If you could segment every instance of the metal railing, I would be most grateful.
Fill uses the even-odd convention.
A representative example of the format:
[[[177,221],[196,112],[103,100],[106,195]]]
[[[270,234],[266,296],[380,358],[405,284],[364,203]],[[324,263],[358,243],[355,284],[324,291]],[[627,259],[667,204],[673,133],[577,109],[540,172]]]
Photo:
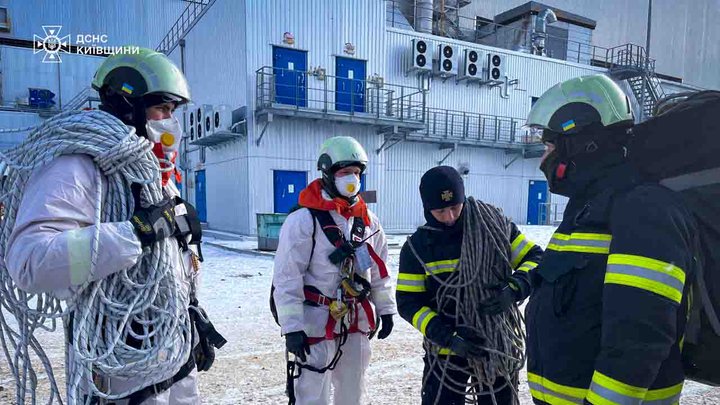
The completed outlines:
[[[557,226],[562,222],[566,206],[566,202],[562,204],[558,203],[547,202],[549,203],[539,203],[538,217],[538,223],[544,225],[552,225]]]
[[[469,112],[451,110],[436,108],[427,108],[426,114],[427,120],[425,129],[414,134],[436,140],[451,142],[498,144],[512,144],[521,145],[535,142],[534,138],[523,128],[524,119]]]
[[[535,31],[512,26],[494,23],[484,23],[479,26],[475,18],[457,16],[458,24],[452,24],[453,35],[448,35],[449,31],[440,23],[448,24],[434,9],[432,34],[499,48],[531,53],[533,49],[536,36]],[[546,56],[557,59],[590,65],[607,63],[610,49],[549,34],[543,34],[546,43],[557,41],[565,45],[565,54],[553,54],[553,49],[545,47]],[[423,10],[430,11],[429,8],[416,7],[408,0],[386,0],[386,25],[397,28],[409,30],[416,30],[414,19]],[[412,10],[412,16],[406,16],[407,10]]]
[[[91,107],[93,101],[99,102],[100,100],[99,96],[96,90],[91,87],[86,87],[79,92],[68,102],[64,105],[62,109],[66,111],[69,110],[76,110],[82,108],[86,103]]]
[[[385,83],[379,80],[359,80],[329,75],[318,72],[309,72],[276,68],[266,66],[256,70],[256,108],[285,106],[297,109],[327,113],[332,112],[346,113],[350,115],[360,115],[382,119],[389,119],[403,121],[425,122],[426,92],[418,88]]]
[[[194,0],[188,2],[188,4],[183,12],[173,25],[157,47],[156,51],[169,54],[177,47],[181,39],[183,39],[199,20],[215,2],[217,0]]]

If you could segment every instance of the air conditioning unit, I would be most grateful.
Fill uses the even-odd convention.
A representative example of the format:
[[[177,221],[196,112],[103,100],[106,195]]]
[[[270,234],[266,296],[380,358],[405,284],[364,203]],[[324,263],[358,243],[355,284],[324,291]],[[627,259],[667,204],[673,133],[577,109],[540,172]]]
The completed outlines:
[[[213,122],[214,114],[214,106],[209,104],[203,104],[201,107],[201,116],[202,120],[198,120],[202,127],[202,133],[199,133],[200,137],[211,135],[214,131],[214,126]]]
[[[196,139],[197,139],[201,138],[204,131],[203,130],[201,122],[202,122],[202,107],[200,106],[195,106],[192,112],[192,113],[195,118],[194,117],[195,133]]]
[[[232,117],[232,111],[230,105],[219,105],[214,109],[213,116],[213,131],[230,131],[233,122]]]
[[[432,70],[432,53],[429,42],[423,39],[412,39],[412,64],[413,70],[424,70],[428,71]]]
[[[196,124],[195,126],[196,121],[195,108],[190,106],[183,112],[185,125],[184,124],[185,135],[191,141],[195,140],[196,136]]]
[[[457,59],[456,55],[456,51],[454,47],[449,44],[444,44],[442,43],[438,45],[438,59],[437,69],[440,75],[445,77],[448,76],[456,75],[455,59]]]
[[[504,80],[505,72],[504,57],[498,54],[492,53],[487,54],[487,64],[485,77],[486,81],[491,82],[498,82]]]
[[[463,68],[461,72],[461,77],[468,79],[480,79],[482,76],[482,68],[480,62],[480,52],[476,50],[470,49],[465,49],[463,59]]]

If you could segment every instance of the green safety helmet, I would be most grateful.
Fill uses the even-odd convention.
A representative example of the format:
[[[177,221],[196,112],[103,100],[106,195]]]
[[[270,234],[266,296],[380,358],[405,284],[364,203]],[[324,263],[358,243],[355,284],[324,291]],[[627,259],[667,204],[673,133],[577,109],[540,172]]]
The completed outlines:
[[[541,161],[540,170],[545,174],[551,192],[569,197],[583,192],[598,178],[606,175],[610,168],[622,164],[627,154],[625,147],[629,138],[627,130],[633,124],[634,119],[629,100],[623,91],[615,82],[605,75],[599,74],[575,78],[560,83],[550,88],[536,101],[529,114],[526,127],[542,130],[542,140],[554,145]]]
[[[560,83],[547,90],[535,103],[531,110],[527,119],[526,126],[535,129],[543,129],[543,141],[551,141],[561,135],[570,135],[579,133],[590,127],[610,127],[629,126],[635,121],[630,105],[630,101],[618,84],[608,77],[602,74],[597,74],[571,79]]]
[[[139,53],[123,53],[115,54],[107,58],[97,70],[92,81],[92,87],[100,92],[101,96],[106,95],[117,95],[130,99],[136,99],[150,95],[158,95],[178,104],[188,103],[191,98],[189,87],[185,77],[178,67],[164,54],[145,48],[139,48]]]
[[[322,171],[322,185],[324,190],[333,198],[342,198],[347,200],[351,203],[356,202],[356,197],[345,197],[338,191],[335,182],[334,174],[340,169],[351,166],[356,166],[360,168],[361,172],[365,171],[368,161],[368,157],[362,145],[354,138],[347,136],[337,136],[326,140],[321,146],[317,163],[318,170]]]
[[[320,149],[317,165],[318,169],[325,173],[332,174],[339,169],[350,166],[357,166],[364,172],[368,162],[368,157],[362,145],[354,138],[347,136],[339,136],[328,139],[324,142]]]

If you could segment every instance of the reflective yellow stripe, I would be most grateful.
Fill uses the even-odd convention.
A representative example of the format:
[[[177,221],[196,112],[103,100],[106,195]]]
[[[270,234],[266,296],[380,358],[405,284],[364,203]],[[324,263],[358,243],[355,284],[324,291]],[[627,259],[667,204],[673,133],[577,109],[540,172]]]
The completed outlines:
[[[613,254],[608,257],[608,265],[613,264],[623,264],[647,269],[663,273],[675,278],[679,281],[684,284],[686,279],[685,272],[680,268],[672,264],[655,259],[642,256],[623,254]]]
[[[412,323],[415,328],[420,331],[423,336],[427,335],[426,334],[426,329],[428,324],[433,318],[437,316],[437,313],[428,307],[424,305],[421,309],[416,312],[412,319]]]
[[[431,262],[425,264],[427,273],[435,275],[445,273],[454,272],[456,267],[459,262],[459,259],[453,259],[451,260],[446,260]]]
[[[535,245],[533,242],[526,239],[525,235],[519,234],[511,244],[511,264],[513,268],[516,268],[518,264],[522,262],[522,260],[525,256]]]
[[[455,353],[451,350],[448,348],[441,348],[438,352],[439,355],[455,355]]]
[[[397,291],[408,292],[426,292],[425,280],[427,276],[423,274],[399,273],[398,276],[397,287]]]
[[[526,261],[516,270],[524,272],[529,272],[534,269],[538,266],[538,263],[530,261]]]
[[[684,271],[677,266],[658,260],[641,256],[622,254],[611,254],[608,259],[607,269],[605,279],[605,284],[618,284],[646,290],[667,298],[679,304],[681,302],[684,289],[685,277]]]
[[[593,375],[591,386],[587,397],[589,401],[596,405],[615,405],[619,404],[626,405],[641,405],[647,393],[647,388],[633,386],[619,381],[605,375],[596,370]]]
[[[619,274],[606,274],[605,280],[605,284],[615,284],[627,286],[645,290],[652,292],[665,297],[679,304],[682,299],[682,293],[664,284],[641,277]]]
[[[533,373],[528,373],[528,381],[531,393],[533,397],[539,400],[544,401],[552,405],[582,404],[587,393],[587,389],[561,385]]]
[[[643,402],[643,405],[674,405],[679,404],[681,394],[684,382],[677,384],[677,385],[662,389],[650,390],[647,393]]]
[[[586,233],[573,233],[570,235],[559,233],[555,233],[547,247],[548,250],[552,250],[566,252],[595,253],[600,254],[608,254],[612,236],[608,234]]]
[[[548,393],[542,392],[532,388],[530,389],[532,397],[538,400],[542,401],[551,405],[580,405],[584,403],[577,401],[563,399]]]

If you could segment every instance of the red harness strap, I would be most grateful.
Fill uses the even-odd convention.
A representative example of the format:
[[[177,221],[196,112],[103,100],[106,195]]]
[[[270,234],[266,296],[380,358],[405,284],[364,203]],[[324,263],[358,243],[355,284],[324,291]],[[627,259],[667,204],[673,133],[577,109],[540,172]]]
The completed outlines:
[[[369,243],[365,245],[367,245],[369,253],[373,260],[377,265],[379,269],[379,273],[381,278],[386,278],[389,276],[387,268],[384,262],[374,250],[370,244]]]
[[[350,311],[354,311],[354,319],[348,329],[348,333],[366,333],[359,329],[358,322],[359,324],[358,306],[362,307],[367,317],[370,330],[374,330],[376,326],[374,312],[369,300],[366,298],[361,301],[351,298],[343,298],[343,302],[347,304]],[[325,337],[309,337],[307,342],[311,345],[327,340],[332,340],[341,336],[334,333],[337,322],[332,316],[328,316],[328,320],[325,329]],[[306,300],[317,304],[321,306],[329,306],[333,299],[318,293],[305,289],[304,294]]]

